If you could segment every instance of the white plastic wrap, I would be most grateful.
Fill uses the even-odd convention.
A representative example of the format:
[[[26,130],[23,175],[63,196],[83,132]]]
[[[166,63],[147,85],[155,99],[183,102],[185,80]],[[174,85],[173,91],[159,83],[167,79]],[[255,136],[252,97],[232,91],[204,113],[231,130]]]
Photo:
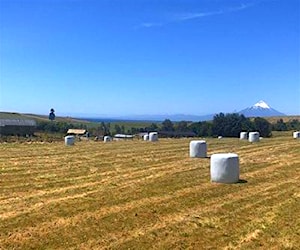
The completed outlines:
[[[235,183],[239,181],[239,159],[237,154],[231,153],[220,153],[218,154],[214,154],[211,156],[210,165],[211,182],[226,183]]]
[[[190,157],[203,158],[205,158],[207,155],[207,146],[206,141],[202,140],[194,140],[190,142]]]
[[[300,132],[298,131],[294,132],[293,133],[293,138],[296,139],[300,139]]]
[[[104,142],[108,142],[112,141],[112,138],[109,136],[104,136],[103,140]]]
[[[259,140],[259,136],[260,138],[259,133],[260,132],[249,132],[249,142],[258,142]]]
[[[248,133],[246,132],[240,132],[240,140],[247,140],[247,137]]]
[[[69,136],[65,136],[64,140],[65,138],[65,145],[68,146],[74,145],[75,141],[75,137],[70,135]]]
[[[158,133],[156,132],[150,132],[149,135],[149,141],[154,142],[154,141],[158,141]]]

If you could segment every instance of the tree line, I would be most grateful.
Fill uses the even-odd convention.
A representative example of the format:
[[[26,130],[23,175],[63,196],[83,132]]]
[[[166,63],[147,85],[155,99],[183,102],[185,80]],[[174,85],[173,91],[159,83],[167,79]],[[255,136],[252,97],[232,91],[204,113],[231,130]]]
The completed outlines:
[[[170,121],[165,120],[162,125],[162,130],[167,129],[176,131],[176,129],[184,132],[189,131],[194,132],[196,136],[203,137],[215,137],[219,136],[230,137],[238,137],[241,131],[259,131],[261,136],[266,137],[270,137],[272,134],[272,127],[270,123],[266,119],[258,117],[253,120],[249,119],[242,115],[236,113],[228,114],[221,113],[216,115],[215,115],[212,121],[195,122],[188,124],[185,122],[180,122],[172,128]]]
[[[292,121],[284,122],[283,119],[278,119],[276,123],[272,125],[272,130],[277,131],[287,131],[296,130],[300,130],[300,124],[299,120],[295,119],[290,120]]]
[[[76,123],[76,124],[68,122],[48,121],[37,121],[37,130],[41,132],[54,133],[62,133],[62,134],[66,133],[68,129],[76,128],[77,129],[88,129],[88,126],[85,124],[80,123]]]
[[[276,123],[272,124],[265,119],[260,117],[252,118],[247,118],[243,115],[232,113],[228,114],[220,113],[215,115],[212,121],[192,122],[185,121],[173,122],[171,120],[167,119],[160,123],[153,123],[149,126],[139,128],[133,127],[125,129],[124,125],[115,124],[113,127],[110,123],[103,122],[91,125],[84,123],[75,123],[52,121],[51,122],[41,121],[37,122],[37,130],[39,131],[55,133],[66,133],[69,128],[87,129],[92,136],[105,135],[112,135],[120,133],[125,134],[136,134],[146,132],[156,131],[169,137],[193,136],[204,137],[215,137],[219,136],[230,137],[238,137],[241,131],[258,131],[262,137],[269,137],[272,135],[272,131],[279,131],[300,130],[300,122],[296,119],[286,122],[281,119],[279,119]]]

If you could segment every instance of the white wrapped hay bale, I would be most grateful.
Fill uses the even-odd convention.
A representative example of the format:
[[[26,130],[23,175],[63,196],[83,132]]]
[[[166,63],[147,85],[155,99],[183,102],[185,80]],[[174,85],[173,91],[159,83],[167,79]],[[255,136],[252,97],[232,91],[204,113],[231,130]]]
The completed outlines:
[[[249,133],[245,132],[240,132],[240,140],[247,140],[247,134]]]
[[[156,132],[150,132],[149,135],[149,141],[154,142],[154,141],[158,141],[158,133]]]
[[[143,138],[144,141],[148,141],[149,139],[149,135],[147,134],[146,133],[143,137]]]
[[[218,136],[218,138],[219,140],[223,138],[222,136]]]
[[[250,132],[249,135],[249,142],[258,142],[259,140],[259,136],[260,138],[259,133],[260,132]]]
[[[74,145],[75,141],[75,137],[70,135],[69,136],[65,136],[64,140],[65,138],[65,145],[68,146]]]
[[[300,137],[300,132],[299,131],[295,131],[294,133],[293,131],[293,138],[295,139],[299,139]]]
[[[205,140],[194,140],[190,142],[190,157],[203,158],[205,158],[207,155],[207,145]]]
[[[112,138],[109,136],[104,136],[103,140],[105,143],[108,142],[112,141]]]
[[[239,159],[237,154],[231,153],[220,153],[218,154],[214,154],[211,156],[210,163],[210,168],[211,180],[212,182],[225,183],[235,183],[239,181]]]

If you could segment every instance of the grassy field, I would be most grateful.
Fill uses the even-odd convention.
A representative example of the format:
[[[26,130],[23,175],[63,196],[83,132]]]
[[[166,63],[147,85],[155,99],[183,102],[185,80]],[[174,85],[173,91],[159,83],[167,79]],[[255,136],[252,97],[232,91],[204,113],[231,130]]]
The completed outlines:
[[[48,115],[42,115],[30,114],[26,114],[7,112],[0,112],[0,119],[32,119],[38,121],[49,121]],[[67,117],[56,117],[56,121],[62,122],[79,123],[89,123],[88,121],[80,120],[75,118]]]
[[[156,143],[140,141],[123,141],[108,143],[89,141],[78,142],[72,147],[66,147],[63,142],[51,143],[12,143],[0,144],[0,249],[300,249],[300,140],[293,139],[291,132],[286,133],[275,133],[273,138],[265,139],[253,144],[233,138],[207,139],[208,155],[223,152],[236,152],[240,159],[240,177],[243,181],[236,184],[218,184],[210,182],[209,167],[209,159],[189,158],[189,139],[162,139]]]
[[[300,116],[280,116],[276,117],[266,117],[264,118],[272,124],[275,124],[278,120],[282,119],[285,123],[293,120],[297,120],[300,121]]]

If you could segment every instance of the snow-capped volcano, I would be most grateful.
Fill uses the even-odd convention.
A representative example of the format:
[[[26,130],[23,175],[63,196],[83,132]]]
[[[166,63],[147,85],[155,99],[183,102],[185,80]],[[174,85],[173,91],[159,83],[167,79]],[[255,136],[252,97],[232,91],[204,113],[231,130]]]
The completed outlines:
[[[286,115],[270,107],[267,103],[263,101],[260,101],[252,106],[240,111],[239,113],[242,114],[247,117],[262,117],[279,116],[284,116]]]
[[[270,109],[271,108],[268,104],[263,101],[259,101],[259,102],[253,105],[252,107],[255,108],[261,108]]]

